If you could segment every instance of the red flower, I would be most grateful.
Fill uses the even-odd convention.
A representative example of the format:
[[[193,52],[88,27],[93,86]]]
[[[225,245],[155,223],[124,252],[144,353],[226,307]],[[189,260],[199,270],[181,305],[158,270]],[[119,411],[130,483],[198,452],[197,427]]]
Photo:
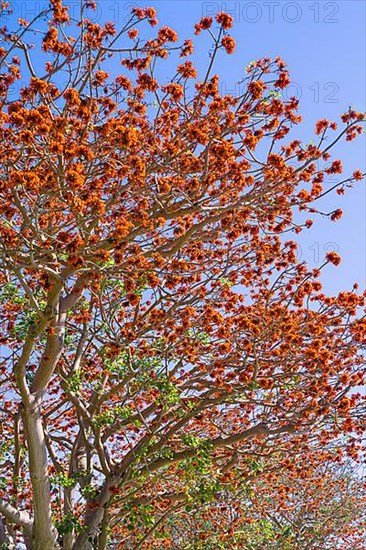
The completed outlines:
[[[178,66],[177,71],[181,75],[186,78],[196,78],[197,76],[197,71],[191,61],[186,61],[186,62]]]
[[[354,179],[359,181],[363,179],[364,178],[364,174],[360,171],[362,170],[355,170],[357,171],[353,172],[353,177]]]
[[[231,347],[229,343],[228,342],[224,342],[219,344],[219,352],[222,354],[226,354],[229,350],[230,352]]]
[[[341,209],[337,209],[333,211],[330,217],[332,221],[335,221],[341,218],[343,214],[343,211]]]
[[[287,71],[282,71],[280,74],[278,79],[274,84],[275,87],[278,87],[282,89],[288,86],[291,82],[291,81],[288,75]]]
[[[128,35],[130,39],[134,39],[138,36],[139,32],[138,29],[134,28],[128,31]]]
[[[166,26],[159,29],[158,34],[158,39],[165,43],[166,41],[172,42],[176,42],[178,38],[177,34],[174,30],[169,27]]]
[[[201,30],[206,30],[210,28],[212,24],[212,18],[207,16],[201,19],[199,23],[195,25],[195,33],[196,35],[200,34]]]
[[[343,169],[342,168],[342,161],[340,160],[337,160],[333,161],[331,166],[324,171],[329,174],[342,173]]]
[[[233,21],[234,23],[233,17],[232,17],[228,14],[224,12],[221,12],[217,14],[215,18],[217,22],[221,25],[223,29],[227,30],[233,27]]]
[[[145,13],[143,9],[139,7],[135,8],[134,8],[130,11],[135,15],[140,19],[143,19],[145,17]]]
[[[146,17],[151,26],[155,26],[158,22],[156,18],[156,10],[152,7],[142,8],[138,7],[133,9],[132,8],[131,13],[138,17],[139,19],[143,19]]]
[[[76,89],[70,88],[63,94],[64,99],[68,102],[69,106],[76,106],[80,105],[81,101],[79,97],[79,93]]]
[[[155,9],[156,8],[150,7],[146,7],[148,8],[144,8],[145,15],[149,18],[152,19],[156,17],[157,13]]]
[[[183,88],[180,84],[175,83],[171,83],[166,86],[161,88],[165,91],[170,94],[172,98],[174,101],[178,101],[183,97],[184,93]]]
[[[322,119],[317,122],[316,125],[315,133],[318,135],[322,133],[325,129],[329,127],[330,123],[327,119]]]
[[[132,306],[136,306],[140,301],[140,297],[133,293],[127,293],[126,297],[128,301]]]
[[[341,258],[338,253],[337,253],[333,251],[328,253],[327,253],[325,257],[327,261],[327,262],[331,262],[333,265],[338,266],[341,262]]]
[[[132,89],[132,85],[130,81],[126,76],[122,75],[116,77],[116,83],[120,86],[125,90],[127,90],[131,91]]]
[[[158,87],[158,84],[156,80],[146,73],[144,73],[139,76],[137,80],[138,84],[145,90],[150,91],[156,91]]]
[[[233,37],[229,36],[226,36],[222,38],[222,42],[221,42],[225,49],[228,54],[232,54],[234,52],[235,48],[235,41]]]
[[[193,53],[194,50],[192,40],[188,39],[184,41],[181,52],[180,57],[185,57]]]
[[[259,80],[255,80],[255,81],[249,83],[248,86],[248,90],[252,95],[255,99],[261,99],[261,98],[266,87],[263,81]]]

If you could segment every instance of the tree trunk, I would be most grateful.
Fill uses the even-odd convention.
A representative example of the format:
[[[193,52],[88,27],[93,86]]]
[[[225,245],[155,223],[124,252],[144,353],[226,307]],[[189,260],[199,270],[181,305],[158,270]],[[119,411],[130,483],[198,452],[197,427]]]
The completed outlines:
[[[6,550],[15,550],[16,548],[15,541],[13,535],[9,531],[9,525],[8,525],[6,520],[0,517],[0,547],[2,548],[6,548]]]
[[[39,402],[32,400],[31,406],[23,408],[23,423],[28,447],[30,475],[33,489],[33,499],[34,519],[31,546],[32,550],[54,550],[58,548],[57,539],[57,532],[52,522],[52,517],[50,491],[50,485],[48,476],[46,443],[44,436]]]
[[[101,525],[100,531],[98,539],[98,550],[104,550],[107,548],[108,540],[108,525],[109,517],[108,508],[105,508],[103,519]]]
[[[103,518],[108,511],[110,500],[113,494],[110,489],[114,486],[118,486],[121,479],[120,476],[116,476],[105,481],[104,485],[101,490],[99,495],[96,500],[97,508],[92,510],[88,510],[86,514],[84,528],[82,533],[80,533],[75,542],[73,550],[91,550],[96,547],[93,545],[93,541],[98,539],[100,532],[100,528]]]

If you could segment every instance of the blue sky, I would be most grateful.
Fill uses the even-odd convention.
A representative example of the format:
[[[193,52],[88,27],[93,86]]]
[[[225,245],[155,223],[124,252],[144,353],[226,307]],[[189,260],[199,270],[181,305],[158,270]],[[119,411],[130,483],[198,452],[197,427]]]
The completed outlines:
[[[236,53],[230,57],[225,54],[219,55],[214,72],[221,75],[222,92],[235,93],[239,87],[237,83],[245,74],[245,67],[250,61],[266,56],[272,57],[281,56],[288,64],[293,83],[288,92],[289,96],[294,95],[300,98],[300,111],[305,121],[292,132],[291,137],[307,141],[312,140],[315,121],[321,118],[335,120],[352,105],[357,110],[366,111],[365,53],[366,3],[362,0],[312,1],[246,1],[150,0],[135,2],[116,0],[100,0],[93,21],[115,20],[117,28],[122,25],[134,5],[153,5],[158,11],[159,23],[173,27],[179,34],[180,41],[193,35],[193,25],[204,15],[211,15],[222,10],[231,14],[235,20],[235,26],[231,33],[237,42]],[[352,286],[355,281],[366,288],[366,233],[365,229],[366,195],[365,182],[358,182],[357,186],[343,197],[333,194],[324,202],[324,210],[343,209],[344,217],[336,223],[318,218],[312,229],[297,237],[301,247],[301,258],[315,266],[320,264],[327,251],[334,249],[341,254],[343,261],[339,268],[327,267],[322,278],[326,291],[332,293]],[[365,135],[350,143],[343,142],[337,149],[334,158],[342,158],[346,175],[358,167],[365,172]],[[30,19],[46,5],[47,1],[19,1],[13,2],[14,14],[6,23],[16,17]],[[210,43],[206,32],[194,39],[196,50],[195,61],[198,67],[205,67],[208,59],[207,53]],[[163,63],[160,76],[163,83],[173,72],[173,64]],[[65,4],[77,13],[78,0],[65,0]],[[141,36],[149,36],[146,26]]]

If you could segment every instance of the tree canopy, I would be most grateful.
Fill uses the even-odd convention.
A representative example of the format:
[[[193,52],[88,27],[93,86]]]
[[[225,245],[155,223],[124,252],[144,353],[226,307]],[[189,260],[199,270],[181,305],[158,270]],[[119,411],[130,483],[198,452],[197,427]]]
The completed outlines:
[[[124,25],[92,22],[93,1],[81,1],[78,16],[61,0],[54,0],[31,21],[20,20],[13,28],[1,27],[0,122],[0,198],[1,410],[0,542],[6,548],[85,550],[113,548],[266,548],[360,548],[364,541],[365,483],[355,469],[363,461],[365,402],[360,390],[365,375],[365,293],[356,286],[331,297],[322,292],[321,273],[324,265],[341,263],[337,252],[328,252],[321,266],[314,270],[298,259],[296,235],[312,225],[318,214],[336,221],[343,213],[337,206],[328,213],[318,212],[317,201],[332,191],[341,195],[364,175],[359,169],[342,177],[342,162],[330,155],[339,140],[351,141],[361,134],[365,115],[350,108],[336,123],[324,118],[317,123],[311,144],[290,136],[301,122],[297,100],[282,93],[291,82],[285,62],[281,58],[257,60],[245,67],[240,95],[221,94],[216,58],[235,52],[231,15],[221,12],[196,24],[194,34],[208,33],[212,40],[205,74],[198,75],[192,38],[181,42],[173,28],[159,26],[154,8],[134,8]],[[175,73],[157,81],[166,61],[177,63]],[[140,38],[147,30],[151,26],[151,39]],[[3,14],[12,6],[2,1]],[[339,175],[336,185],[329,175]]]

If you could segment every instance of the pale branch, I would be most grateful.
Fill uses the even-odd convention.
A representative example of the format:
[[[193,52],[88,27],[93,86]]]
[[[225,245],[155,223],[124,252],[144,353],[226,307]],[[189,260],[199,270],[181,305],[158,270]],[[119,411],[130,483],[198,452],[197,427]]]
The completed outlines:
[[[54,320],[50,328],[50,333],[48,334],[46,348],[40,362],[40,364],[35,374],[30,390],[32,394],[36,394],[44,392],[47,387],[48,383],[54,372],[62,353],[64,345],[64,335],[67,316],[67,312],[74,307],[82,295],[83,291],[81,280],[80,278],[75,284],[73,290],[65,297],[60,297],[61,288],[57,285],[54,290],[49,294],[47,307],[53,312]]]
[[[263,422],[244,431],[227,437],[220,437],[213,439],[208,439],[206,443],[210,444],[212,449],[226,447],[245,440],[261,435],[276,435],[282,433],[291,433],[295,429],[293,424],[289,424],[279,428],[270,430]],[[170,464],[194,457],[198,453],[197,449],[188,449],[175,453],[169,458],[161,458],[149,464],[142,469],[151,472],[155,471],[168,464]]]
[[[110,479],[106,480],[100,491],[98,498],[96,502],[98,506],[97,508],[91,510],[87,510],[85,517],[84,530],[79,535],[74,543],[73,550],[90,550],[91,547],[88,539],[95,537],[98,533],[99,526],[103,518],[105,509],[113,495],[113,488],[119,484],[120,480],[120,476],[112,476]]]
[[[0,497],[0,510],[3,515],[9,520],[19,526],[23,528],[27,534],[31,534],[33,522],[31,516],[26,511],[22,510],[20,511],[9,503],[4,500]]]
[[[51,331],[48,335],[46,347],[35,375],[30,388],[32,394],[35,395],[44,392],[61,356],[63,345],[63,324],[62,322],[56,327],[51,326]],[[55,330],[55,334],[53,334],[53,330]]]

